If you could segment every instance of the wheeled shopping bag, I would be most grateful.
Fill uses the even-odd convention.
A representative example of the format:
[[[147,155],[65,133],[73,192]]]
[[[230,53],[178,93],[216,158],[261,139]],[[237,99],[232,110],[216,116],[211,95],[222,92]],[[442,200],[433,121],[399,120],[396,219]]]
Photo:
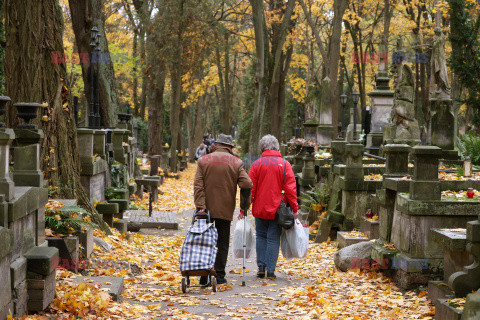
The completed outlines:
[[[192,224],[189,228],[181,249],[180,258],[180,270],[183,277],[181,282],[182,292],[186,293],[188,287],[207,287],[212,286],[213,292],[216,292],[216,273],[214,267],[217,251],[217,246],[218,234],[214,224],[211,220],[209,212],[201,213],[197,211],[193,214]],[[207,276],[207,284],[192,285],[190,282],[190,276]]]

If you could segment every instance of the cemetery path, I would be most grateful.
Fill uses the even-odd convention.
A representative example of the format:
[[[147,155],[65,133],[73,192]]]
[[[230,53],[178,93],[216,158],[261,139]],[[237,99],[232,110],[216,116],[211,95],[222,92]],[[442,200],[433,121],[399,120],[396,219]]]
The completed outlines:
[[[58,270],[57,296],[47,313],[59,319],[76,316],[93,319],[304,319],[433,319],[434,309],[427,299],[424,292],[400,292],[390,280],[373,271],[353,270],[346,273],[337,270],[333,262],[333,256],[336,250],[336,242],[327,242],[320,244],[310,244],[309,253],[306,259],[287,261],[280,256],[277,271],[277,279],[273,281],[256,278],[255,256],[250,257],[247,264],[246,287],[241,286],[241,260],[234,260],[230,251],[227,269],[228,285],[220,286],[219,292],[214,293],[209,289],[192,288],[185,294],[181,293],[178,259],[186,228],[190,225],[192,210],[184,210],[193,207],[193,178],[196,167],[192,165],[182,173],[180,180],[168,179],[160,189],[165,192],[156,204],[156,210],[179,212],[180,230],[143,229],[138,233],[120,234],[116,231],[112,237],[96,234],[114,247],[106,252],[96,246],[94,254],[96,258],[115,262],[112,266],[103,266],[88,270],[90,275],[122,276],[125,282],[125,289],[120,302],[111,301],[108,293],[89,284],[75,284],[72,278],[76,275],[64,270]],[[40,318],[39,314],[29,318]]]

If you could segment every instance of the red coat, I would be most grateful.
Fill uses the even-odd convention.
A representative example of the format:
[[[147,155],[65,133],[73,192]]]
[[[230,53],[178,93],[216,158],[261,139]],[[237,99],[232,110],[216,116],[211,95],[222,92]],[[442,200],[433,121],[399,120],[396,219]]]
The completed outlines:
[[[254,217],[265,219],[274,219],[282,198],[282,188],[284,168],[284,162],[286,166],[286,172],[284,189],[285,203],[290,205],[295,214],[298,209],[296,190],[296,182],[292,168],[289,162],[282,159],[279,151],[271,150],[263,151],[261,158],[252,163],[249,173],[249,176],[253,183],[251,194],[252,212]]]

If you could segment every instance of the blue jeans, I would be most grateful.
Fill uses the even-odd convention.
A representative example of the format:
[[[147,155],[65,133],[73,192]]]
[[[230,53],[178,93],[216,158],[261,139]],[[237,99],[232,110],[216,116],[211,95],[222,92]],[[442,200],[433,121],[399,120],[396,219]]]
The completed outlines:
[[[266,266],[267,273],[274,273],[279,253],[280,239],[282,228],[278,225],[276,220],[267,219],[255,218],[256,232],[256,242],[257,264],[259,266]]]

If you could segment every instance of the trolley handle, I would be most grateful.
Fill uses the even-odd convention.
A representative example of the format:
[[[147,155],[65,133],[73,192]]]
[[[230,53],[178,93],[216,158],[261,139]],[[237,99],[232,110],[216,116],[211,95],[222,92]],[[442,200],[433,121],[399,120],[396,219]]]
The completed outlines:
[[[199,213],[198,211],[200,210],[196,209],[194,214],[192,218],[192,225],[195,221],[195,220],[199,218],[200,217],[205,217],[207,219],[207,223],[211,223],[211,220],[209,211],[207,209],[205,212]]]

